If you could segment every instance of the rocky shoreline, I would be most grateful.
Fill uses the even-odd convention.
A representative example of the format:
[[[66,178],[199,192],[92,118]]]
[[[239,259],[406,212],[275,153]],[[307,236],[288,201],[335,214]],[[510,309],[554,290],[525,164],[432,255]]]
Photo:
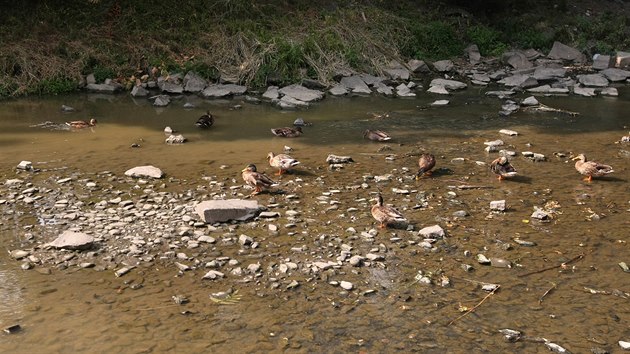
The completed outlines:
[[[295,109],[306,108],[312,103],[323,99],[327,96],[364,95],[377,94],[394,97],[414,97],[423,90],[432,94],[447,96],[454,91],[465,89],[470,85],[481,87],[493,84],[506,88],[496,94],[503,99],[519,92],[546,95],[617,96],[618,92],[614,85],[630,83],[630,53],[620,51],[614,56],[599,54],[590,59],[576,49],[556,41],[547,56],[533,49],[507,51],[499,58],[482,58],[476,45],[471,45],[466,50],[466,57],[458,60],[442,60],[431,63],[420,60],[411,60],[404,64],[394,61],[384,68],[381,77],[364,73],[340,72],[334,76],[334,81],[331,85],[305,78],[301,83],[281,87],[270,85],[262,94],[250,93],[250,88],[238,84],[237,79],[221,78],[220,83],[210,83],[194,72],[178,73],[156,76],[157,70],[153,74],[147,73],[126,83],[108,79],[102,83],[97,83],[92,75],[86,76],[84,88],[89,92],[112,93],[124,91],[125,87],[131,86],[130,94],[135,97],[148,97],[154,106],[163,107],[169,105],[173,96],[188,94],[194,94],[206,99],[228,98],[235,96],[244,96],[246,102],[253,103],[269,102],[282,109]],[[448,104],[448,100],[440,100],[438,104]]]

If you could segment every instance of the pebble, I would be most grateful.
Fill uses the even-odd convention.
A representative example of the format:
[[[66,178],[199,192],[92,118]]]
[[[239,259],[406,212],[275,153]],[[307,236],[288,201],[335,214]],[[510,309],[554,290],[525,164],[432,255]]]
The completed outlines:
[[[490,204],[490,209],[496,211],[505,211],[506,209],[506,201],[504,200],[498,200],[496,201],[491,201]]]
[[[486,257],[485,255],[481,254],[477,254],[476,259],[477,257],[477,262],[481,264],[488,265],[486,264],[491,264],[491,260]]]
[[[350,282],[345,281],[341,281],[340,284],[341,288],[348,291],[353,289],[354,287],[354,285]]]
[[[498,133],[510,136],[515,136],[519,133],[513,130],[506,129],[502,129],[498,131],[500,132]]]

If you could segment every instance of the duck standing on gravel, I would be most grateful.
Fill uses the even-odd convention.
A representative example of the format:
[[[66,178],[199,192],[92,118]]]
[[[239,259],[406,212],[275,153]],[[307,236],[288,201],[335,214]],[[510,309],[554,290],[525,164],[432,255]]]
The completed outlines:
[[[575,157],[571,160],[576,160],[575,167],[578,172],[583,175],[586,176],[585,181],[591,182],[593,177],[603,176],[610,173],[614,172],[612,166],[603,164],[593,161],[588,161],[584,154],[580,154]]]
[[[398,222],[402,222],[407,221],[402,214],[392,207],[383,205],[383,199],[380,193],[375,198],[371,200],[377,202],[371,208],[371,213],[374,219],[379,222],[379,228],[385,228],[388,224]]]
[[[210,128],[214,123],[214,116],[208,111],[203,115],[197,120],[198,121],[194,124],[198,127],[204,129]]]
[[[416,176],[416,180],[420,179],[423,175],[430,175],[432,174],[431,170],[435,165],[436,161],[434,155],[426,153],[425,153],[420,156],[418,163],[419,167],[419,169]]]
[[[95,125],[97,124],[97,120],[93,118],[88,121],[90,122],[83,120],[69,121],[65,123],[68,126],[72,128],[79,129],[96,126]]]
[[[269,152],[267,156],[270,166],[278,168],[279,172],[275,175],[281,175],[288,170],[297,165],[301,163],[292,157],[286,154],[280,154],[276,155],[272,152]]]
[[[252,192],[252,196],[260,193],[263,189],[267,189],[276,184],[276,182],[271,179],[263,173],[257,172],[257,167],[253,164],[249,164],[246,168],[242,170],[242,177],[246,184],[255,188],[254,192]]]
[[[498,180],[502,180],[506,178],[513,177],[517,175],[517,171],[510,163],[506,156],[501,156],[490,163],[490,168],[492,172],[498,175]]]
[[[300,136],[303,132],[301,127],[300,126],[296,126],[295,128],[288,127],[276,128],[272,128],[271,131],[274,135],[279,136],[277,137],[294,138]]]

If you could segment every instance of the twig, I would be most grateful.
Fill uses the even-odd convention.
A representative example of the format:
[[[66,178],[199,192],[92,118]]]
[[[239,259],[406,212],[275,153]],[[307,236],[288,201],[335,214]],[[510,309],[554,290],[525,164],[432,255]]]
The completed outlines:
[[[483,186],[465,185],[459,185],[457,186],[451,186],[454,187],[459,190],[478,189],[491,189],[495,187],[490,186]]]
[[[551,282],[552,286],[546,291],[543,294],[539,299],[539,304],[542,304],[543,300],[551,291],[555,289],[557,285],[555,283]]]
[[[447,325],[448,326],[449,326],[460,319],[466,316],[472,312],[477,308],[487,299],[497,291],[500,287],[500,285],[496,285],[498,286],[495,288],[488,294],[477,304],[473,307],[458,317],[450,321]]]
[[[523,277],[528,276],[534,274],[540,273],[557,268],[563,268],[567,266],[569,264],[575,261],[582,259],[585,255],[581,254],[567,261],[560,264],[561,265],[552,266],[538,270],[523,274],[517,276],[519,277]]]

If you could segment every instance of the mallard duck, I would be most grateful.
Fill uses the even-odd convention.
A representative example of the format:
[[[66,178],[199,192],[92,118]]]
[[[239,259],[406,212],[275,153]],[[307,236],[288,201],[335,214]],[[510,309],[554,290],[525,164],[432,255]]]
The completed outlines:
[[[197,121],[195,124],[197,127],[205,129],[210,127],[213,125],[214,121],[214,116],[208,111],[207,110],[206,114],[202,115]]]
[[[256,188],[252,194],[253,195],[260,193],[264,189],[262,188],[266,189],[277,183],[271,179],[263,173],[257,172],[257,168],[254,164],[250,164],[242,170],[242,177],[246,184]]]
[[[88,122],[83,120],[71,121],[64,123],[72,128],[74,128],[79,129],[94,126],[97,124],[97,120],[93,118]]]
[[[391,140],[391,136],[387,133],[383,131],[379,130],[365,130],[363,134],[363,137],[373,141],[386,141]]]
[[[300,136],[303,132],[300,126],[298,126],[294,128],[287,127],[277,128],[272,128],[271,131],[274,135],[281,137],[292,138]]]
[[[417,179],[421,178],[424,174],[431,175],[431,170],[435,165],[436,161],[434,155],[425,153],[420,156],[418,163],[419,167],[419,169],[415,179]]]
[[[593,177],[602,176],[614,172],[613,168],[611,166],[603,164],[593,161],[587,161],[585,154],[580,154],[575,157],[571,160],[576,160],[575,167],[578,172],[583,175],[587,176],[586,181],[591,182]]]
[[[491,162],[490,167],[491,171],[498,175],[498,180],[502,180],[506,178],[516,176],[517,172],[515,168],[511,165],[508,159],[504,156],[500,156],[500,157]]]
[[[269,152],[267,156],[270,166],[275,167],[279,169],[277,176],[282,174],[291,168],[301,163],[292,157],[286,154],[280,154],[276,155],[272,152]]]
[[[379,193],[378,196],[372,200],[377,202],[371,208],[371,213],[375,220],[379,221],[379,228],[385,228],[389,224],[395,222],[402,222],[406,220],[402,214],[392,207],[383,205],[383,198]]]

